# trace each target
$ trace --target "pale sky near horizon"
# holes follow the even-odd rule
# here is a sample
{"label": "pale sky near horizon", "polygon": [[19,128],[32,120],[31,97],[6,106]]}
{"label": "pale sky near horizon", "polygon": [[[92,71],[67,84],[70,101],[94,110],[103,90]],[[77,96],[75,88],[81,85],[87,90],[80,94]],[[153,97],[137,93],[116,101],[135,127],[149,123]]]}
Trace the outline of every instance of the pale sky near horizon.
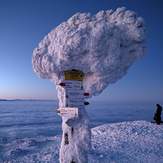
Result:
{"label": "pale sky near horizon", "polygon": [[33,50],[44,36],[54,28],[61,23],[77,12],[90,12],[94,15],[98,10],[115,9],[118,7],[124,6],[128,9],[133,10],[138,13],[138,15],[143,17],[145,21],[147,29],[147,45],[146,55],[135,63],[129,70],[126,76],[125,76],[116,83],[111,85],[100,95],[92,99],[97,100],[115,102],[145,102],[160,103],[163,99],[163,45],[163,10],[163,1],[159,0],[134,0],[130,1],[122,0],[77,0],[69,0],[68,2],[65,0],[23,0],[25,1],[17,0],[0,0],[0,98],[15,99],[15,98],[26,99],[57,99],[55,87],[50,81],[38,78],[32,69],[31,59]]}

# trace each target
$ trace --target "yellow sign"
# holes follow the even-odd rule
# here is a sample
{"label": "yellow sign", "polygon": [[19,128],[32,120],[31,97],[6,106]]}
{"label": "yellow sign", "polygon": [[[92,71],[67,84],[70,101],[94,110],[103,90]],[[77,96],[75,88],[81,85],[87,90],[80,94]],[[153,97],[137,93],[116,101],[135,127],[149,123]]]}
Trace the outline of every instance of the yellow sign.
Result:
{"label": "yellow sign", "polygon": [[65,80],[75,80],[82,81],[84,77],[84,73],[82,71],[73,69],[71,70],[64,71],[64,74]]}

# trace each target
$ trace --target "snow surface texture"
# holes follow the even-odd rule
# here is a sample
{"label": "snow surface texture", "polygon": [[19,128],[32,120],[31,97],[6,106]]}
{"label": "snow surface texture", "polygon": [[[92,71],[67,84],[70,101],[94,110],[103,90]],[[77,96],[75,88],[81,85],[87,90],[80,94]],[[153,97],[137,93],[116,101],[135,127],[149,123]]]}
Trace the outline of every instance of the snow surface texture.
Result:
{"label": "snow surface texture", "polygon": [[[89,163],[130,163],[128,162],[137,163],[141,163],[139,162],[146,163],[163,163],[163,126],[161,125],[151,124],[150,122],[142,121],[134,121],[132,122],[124,122],[120,123],[106,124],[96,127],[92,129],[92,151],[89,155]],[[1,162],[8,163],[6,162],[15,163],[33,163],[37,162],[44,163],[58,163],[60,142],[61,141],[60,136],[54,136],[56,137],[38,138],[36,140],[30,139],[32,138],[21,140],[17,140],[11,144],[8,144],[6,151],[8,151],[6,155],[5,161],[0,159]],[[37,153],[35,148],[35,144],[42,143],[48,142],[46,146],[42,150],[41,152]]]}
{"label": "snow surface texture", "polygon": [[144,32],[145,34],[143,19],[135,14],[135,12],[127,10],[125,7],[122,7],[115,10],[116,11],[111,10],[101,11],[91,17],[90,13],[77,13],[66,21],[62,23],[53,30],[47,35],[44,38],[35,49],[33,53],[33,68],[36,73],[41,77],[50,79],[57,83],[63,78],[63,70],[78,69],[84,72],[85,76],[83,84],[84,86],[84,90],[92,95],[98,94],[104,90],[108,85],[115,82],[126,74],[128,68],[132,65],[135,60],[144,54]]}

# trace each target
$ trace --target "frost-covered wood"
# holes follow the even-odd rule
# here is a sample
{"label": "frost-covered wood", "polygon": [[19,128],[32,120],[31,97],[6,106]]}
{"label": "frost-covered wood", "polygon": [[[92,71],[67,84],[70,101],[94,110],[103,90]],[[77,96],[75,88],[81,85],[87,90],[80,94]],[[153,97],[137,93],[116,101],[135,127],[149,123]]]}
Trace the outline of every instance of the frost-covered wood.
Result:
{"label": "frost-covered wood", "polygon": [[[67,108],[66,112],[67,112],[66,114],[60,114],[62,117],[62,128],[63,132],[62,137],[60,152],[60,162],[63,163],[83,163],[88,162],[88,152],[90,149],[90,143],[91,141],[89,123],[88,117],[84,106],[84,94],[82,85],[82,81],[72,81],[64,80],[65,86],[62,86],[58,85],[57,87],[59,103],[59,107],[62,108],[64,107],[65,109]],[[78,108],[78,113],[76,116],[72,117],[68,114],[68,110],[69,108],[70,112],[71,115],[72,109],[69,107],[73,107]]]}

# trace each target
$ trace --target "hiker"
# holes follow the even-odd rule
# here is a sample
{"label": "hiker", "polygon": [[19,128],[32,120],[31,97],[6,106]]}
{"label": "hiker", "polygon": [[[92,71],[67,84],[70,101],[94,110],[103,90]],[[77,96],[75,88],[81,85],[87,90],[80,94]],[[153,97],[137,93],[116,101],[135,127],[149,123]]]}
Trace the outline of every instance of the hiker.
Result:
{"label": "hiker", "polygon": [[162,106],[158,104],[156,104],[157,109],[156,110],[155,114],[154,115],[154,119],[157,124],[160,125],[161,122],[162,124],[161,118]]}

